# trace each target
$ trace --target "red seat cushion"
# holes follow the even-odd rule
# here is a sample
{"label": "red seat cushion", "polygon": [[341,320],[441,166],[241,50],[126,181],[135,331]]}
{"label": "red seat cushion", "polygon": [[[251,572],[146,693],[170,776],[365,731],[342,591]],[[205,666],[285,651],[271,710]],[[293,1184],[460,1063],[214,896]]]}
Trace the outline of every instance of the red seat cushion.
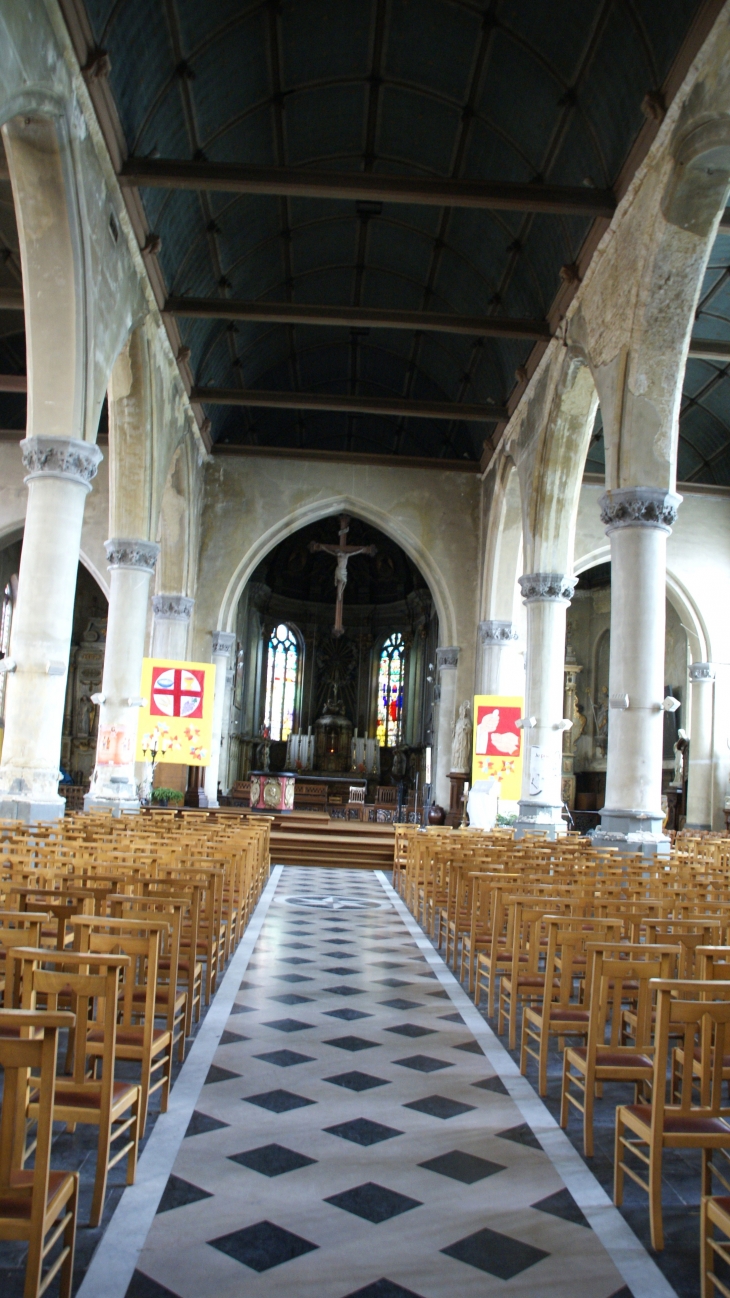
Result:
{"label": "red seat cushion", "polygon": [[[76,1085],[62,1080],[56,1082],[55,1095],[55,1104],[63,1106],[93,1110],[99,1110],[101,1106],[101,1088],[82,1085]],[[113,1085],[113,1105],[117,1105],[125,1099],[131,1104],[135,1098],[135,1093],[138,1089],[137,1085],[121,1081],[115,1081]]]}
{"label": "red seat cushion", "polygon": [[[730,1142],[730,1125],[721,1118],[699,1114],[680,1114],[670,1110],[664,1113],[664,1132],[668,1134],[698,1134],[727,1135]],[[625,1106],[629,1112],[643,1122],[648,1128],[651,1124],[651,1116],[652,1110],[650,1105]]]}

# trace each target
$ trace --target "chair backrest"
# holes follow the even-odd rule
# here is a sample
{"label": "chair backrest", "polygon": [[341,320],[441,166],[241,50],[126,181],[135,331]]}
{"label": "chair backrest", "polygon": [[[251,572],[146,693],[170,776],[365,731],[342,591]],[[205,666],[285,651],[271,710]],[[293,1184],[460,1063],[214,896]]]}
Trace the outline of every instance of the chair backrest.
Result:
{"label": "chair backrest", "polygon": [[397,788],[394,786],[377,786],[376,790],[375,805],[384,806],[394,806],[397,801]]}
{"label": "chair backrest", "polygon": [[[58,1033],[63,1029],[73,1030],[76,1016],[68,1012],[54,1013],[10,1009],[0,1011],[0,1067],[4,1072],[2,1108],[0,1116],[0,1202],[3,1192],[10,1189],[11,1175],[20,1165],[25,1143],[25,1122],[18,1123],[18,1113],[25,1114],[25,1102],[31,1069],[39,1107],[38,1112],[33,1182],[27,1193],[30,1200],[31,1229],[41,1230],[47,1203],[49,1178]],[[15,1197],[19,1192],[13,1187],[12,1193]]]}
{"label": "chair backrest", "polygon": [[103,1030],[103,1043],[101,1087],[102,1107],[111,1105],[114,1077],[114,1062],[116,1039],[117,1007],[120,972],[130,966],[129,956],[86,952],[51,951],[45,948],[17,948],[13,954],[13,960],[21,965],[23,1009],[36,1010],[38,995],[45,999],[47,1010],[54,1013],[59,1010],[59,1001],[70,1001],[77,1025],[73,1041],[73,1061],[72,1076],[75,1084],[82,1085],[87,1079],[87,1035],[95,1029]]}
{"label": "chair backrest", "polygon": [[588,942],[585,953],[592,964],[590,975],[590,1014],[587,1047],[589,1056],[595,1057],[598,1046],[608,1044],[615,1049],[621,1045],[622,1014],[626,1001],[630,999],[634,1008],[636,1023],[632,1049],[643,1052],[652,1048],[652,1015],[656,996],[651,979],[669,979],[674,971],[679,954],[679,948],[656,945],[622,943],[614,946],[599,942]]}
{"label": "chair backrest", "polygon": [[349,802],[353,804],[364,804],[366,791],[364,786],[350,786],[349,791]]}
{"label": "chair backrest", "polygon": [[[718,1116],[721,1110],[724,1059],[730,1045],[730,980],[655,980],[650,983],[657,995],[654,1073],[652,1096],[652,1123],[663,1129],[665,1109],[676,1112]],[[679,1104],[666,1102],[669,1050],[678,1043],[685,1062],[681,1076]],[[691,1063],[699,1054],[699,1078],[695,1073]]]}

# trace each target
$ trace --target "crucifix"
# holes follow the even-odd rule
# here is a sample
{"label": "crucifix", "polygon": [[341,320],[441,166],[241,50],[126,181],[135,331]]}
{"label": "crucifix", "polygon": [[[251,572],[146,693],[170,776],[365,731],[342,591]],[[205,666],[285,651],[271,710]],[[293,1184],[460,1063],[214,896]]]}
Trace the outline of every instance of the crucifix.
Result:
{"label": "crucifix", "polygon": [[350,558],[359,554],[374,556],[377,552],[377,546],[351,546],[346,543],[349,529],[350,517],[346,514],[340,515],[339,541],[337,545],[325,544],[310,540],[309,548],[312,553],[321,551],[333,555],[336,559],[334,582],[337,590],[335,619],[332,634],[336,637],[342,636],[344,629],[342,620],[344,592],[347,581],[347,566]]}

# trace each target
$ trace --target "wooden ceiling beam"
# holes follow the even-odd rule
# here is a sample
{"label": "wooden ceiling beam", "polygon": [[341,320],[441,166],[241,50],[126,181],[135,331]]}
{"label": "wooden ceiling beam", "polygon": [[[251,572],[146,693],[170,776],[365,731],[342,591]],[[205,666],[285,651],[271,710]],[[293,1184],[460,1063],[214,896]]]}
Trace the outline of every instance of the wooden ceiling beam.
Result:
{"label": "wooden ceiling beam", "polygon": [[689,357],[699,359],[714,361],[726,364],[730,363],[730,342],[717,340],[704,340],[692,338],[689,345]]}
{"label": "wooden ceiling beam", "polygon": [[118,180],[123,187],[157,188],[385,202],[438,206],[520,211],[611,218],[616,206],[613,191],[585,186],[565,186],[543,183],[524,183],[437,179],[408,176],[386,176],[375,173],[333,172],[287,167],[270,167],[169,159],[129,158],[122,167]]}
{"label": "wooden ceiling beam", "polygon": [[22,289],[17,289],[0,287],[0,310],[9,311],[16,310],[23,311],[24,307],[23,294]]}
{"label": "wooden ceiling beam", "polygon": [[353,306],[312,305],[281,302],[247,301],[217,298],[171,297],[165,302],[164,311],[173,315],[191,318],[222,319],[291,324],[351,327],[371,327],[460,334],[474,336],[534,339],[550,339],[551,333],[548,321],[526,319],[510,319],[506,317],[462,316],[456,314],[382,309]]}
{"label": "wooden ceiling beam", "polygon": [[192,403],[284,409],[327,411],[435,419],[494,423],[507,417],[506,409],[502,406],[381,397],[368,397],[283,391],[269,391],[252,389],[193,387],[189,395]]}

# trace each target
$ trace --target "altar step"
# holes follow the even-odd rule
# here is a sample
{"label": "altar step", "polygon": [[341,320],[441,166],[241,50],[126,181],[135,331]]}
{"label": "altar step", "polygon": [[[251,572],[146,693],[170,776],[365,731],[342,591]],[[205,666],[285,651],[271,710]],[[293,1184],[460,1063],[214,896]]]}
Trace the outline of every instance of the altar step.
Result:
{"label": "altar step", "polygon": [[295,812],[288,815],[275,815],[271,833],[271,864],[325,866],[369,869],[391,870],[393,865],[394,845],[394,826],[387,824],[373,824],[335,820],[322,813]]}

